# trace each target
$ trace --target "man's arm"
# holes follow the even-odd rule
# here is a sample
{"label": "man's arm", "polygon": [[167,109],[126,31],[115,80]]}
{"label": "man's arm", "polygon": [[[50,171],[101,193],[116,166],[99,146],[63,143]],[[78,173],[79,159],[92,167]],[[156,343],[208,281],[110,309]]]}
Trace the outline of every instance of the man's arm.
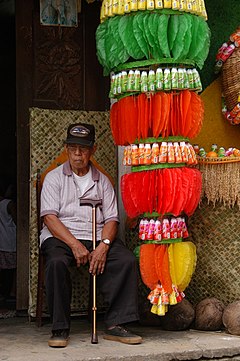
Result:
{"label": "man's arm", "polygon": [[89,256],[89,252],[85,246],[72,235],[72,234],[59,219],[56,215],[50,214],[44,216],[44,223],[47,227],[53,236],[61,240],[68,245],[71,249],[75,258],[77,263],[78,268],[81,264],[85,265],[88,261]]}
{"label": "man's arm", "polygon": [[118,229],[118,222],[114,221],[108,221],[104,226],[102,230],[102,234],[101,239],[109,239],[111,242],[112,243],[116,237]]}
{"label": "man's arm", "polygon": [[[90,263],[89,272],[93,274],[98,274],[103,273],[105,266],[107,254],[110,247],[101,241],[97,248],[96,249],[96,250],[91,253],[90,258]],[[109,239],[112,243],[116,237],[118,229],[118,222],[114,221],[108,221],[104,226],[102,230],[102,235],[101,239]]]}

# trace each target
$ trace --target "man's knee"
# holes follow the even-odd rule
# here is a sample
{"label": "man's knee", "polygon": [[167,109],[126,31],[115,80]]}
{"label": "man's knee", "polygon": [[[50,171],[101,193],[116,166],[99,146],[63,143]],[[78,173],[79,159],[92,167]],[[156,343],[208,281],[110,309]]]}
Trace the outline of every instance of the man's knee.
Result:
{"label": "man's knee", "polygon": [[53,267],[64,267],[65,265],[67,268],[72,261],[73,256],[68,246],[66,245],[61,241],[53,237],[51,237],[44,242],[42,246],[42,250],[44,257],[46,265],[50,265]]}
{"label": "man's knee", "polygon": [[58,255],[53,255],[52,257],[48,257],[46,261],[46,270],[49,272],[56,272],[57,274],[60,273],[65,272],[68,268],[68,262],[66,258],[61,257]]}

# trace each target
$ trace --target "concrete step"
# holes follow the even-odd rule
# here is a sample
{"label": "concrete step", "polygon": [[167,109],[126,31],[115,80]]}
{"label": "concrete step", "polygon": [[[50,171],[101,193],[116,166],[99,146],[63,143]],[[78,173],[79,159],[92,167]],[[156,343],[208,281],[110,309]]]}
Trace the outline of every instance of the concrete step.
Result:
{"label": "concrete step", "polygon": [[210,359],[215,360],[230,361],[228,360],[240,361],[240,337],[231,335],[224,332],[204,332],[193,330],[181,331],[175,332],[162,330],[156,327],[150,327],[142,326],[136,323],[127,326],[129,329],[143,337],[143,343],[139,345],[128,345],[118,342],[103,340],[104,328],[103,320],[98,320],[97,326],[98,336],[98,344],[91,344],[91,324],[84,318],[76,318],[72,320],[71,332],[69,345],[65,348],[59,349],[50,348],[47,343],[51,329],[51,325],[47,322],[41,328],[36,327],[35,323],[30,321],[25,317],[15,317],[0,320],[0,360],[17,361],[115,361],[155,361],[200,360],[205,361]]}

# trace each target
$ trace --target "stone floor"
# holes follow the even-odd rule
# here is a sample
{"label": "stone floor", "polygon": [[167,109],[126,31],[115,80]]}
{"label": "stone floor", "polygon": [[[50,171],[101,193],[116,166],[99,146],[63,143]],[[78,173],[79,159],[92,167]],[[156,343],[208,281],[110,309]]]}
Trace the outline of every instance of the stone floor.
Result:
{"label": "stone floor", "polygon": [[67,348],[57,349],[48,347],[47,342],[50,332],[50,324],[46,322],[39,329],[34,322],[26,317],[11,317],[13,318],[0,319],[0,360],[15,361],[109,361],[117,360],[132,361],[143,361],[202,360],[220,360],[224,361],[231,360],[240,361],[240,337],[227,334],[224,332],[204,332],[192,330],[174,332],[172,331],[164,331],[156,327],[150,327],[142,326],[137,323],[129,325],[129,328],[143,337],[143,343],[139,345],[128,345],[103,339],[104,327],[101,318],[98,321],[97,327],[98,333],[98,344],[91,344],[91,325],[85,317],[77,317],[72,320],[72,330],[69,344]]}

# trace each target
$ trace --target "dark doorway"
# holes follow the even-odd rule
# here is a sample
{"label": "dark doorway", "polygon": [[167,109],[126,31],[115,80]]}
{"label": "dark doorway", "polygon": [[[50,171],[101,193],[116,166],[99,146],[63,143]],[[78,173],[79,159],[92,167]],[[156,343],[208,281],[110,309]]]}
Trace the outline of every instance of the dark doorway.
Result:
{"label": "dark doorway", "polygon": [[1,41],[0,64],[0,84],[1,90],[0,113],[1,136],[0,147],[0,176],[6,186],[7,184],[12,183],[16,184],[16,125],[16,88],[15,43],[15,13],[14,2],[13,0],[9,1],[5,0],[0,2],[0,25]]}
{"label": "dark doorway", "polygon": [[[0,132],[1,136],[0,145],[0,180],[2,191],[7,198],[14,197],[16,201],[16,191],[13,195],[9,193],[10,188],[16,190],[17,167],[16,146],[16,80],[15,31],[15,6],[13,0],[2,0],[0,3],[0,26],[1,40],[0,63],[0,84],[1,90],[0,113]],[[16,269],[4,269],[8,266],[1,264],[0,265],[0,313],[5,312],[7,315],[10,310],[14,310],[16,304],[15,299],[16,295],[15,291],[16,275]]]}

